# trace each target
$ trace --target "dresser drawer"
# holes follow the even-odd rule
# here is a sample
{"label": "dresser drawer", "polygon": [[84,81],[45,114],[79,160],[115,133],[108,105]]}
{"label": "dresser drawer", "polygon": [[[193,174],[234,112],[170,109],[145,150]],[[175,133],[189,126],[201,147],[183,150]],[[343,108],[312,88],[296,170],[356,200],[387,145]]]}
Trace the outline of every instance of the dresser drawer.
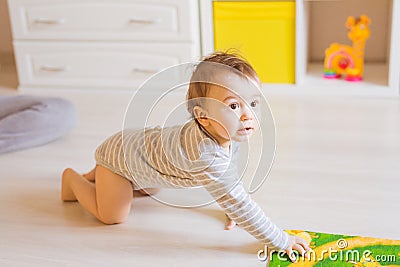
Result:
{"label": "dresser drawer", "polygon": [[23,42],[14,42],[16,60],[20,86],[45,86],[78,87],[111,88],[121,87],[133,89],[153,74],[167,67],[184,62],[193,61],[198,53],[195,47],[189,44],[171,43],[159,45],[150,43],[131,43],[127,44],[115,43],[86,43],[72,42],[68,43],[56,42]]}
{"label": "dresser drawer", "polygon": [[14,39],[35,40],[39,39],[46,40],[142,40],[154,41],[156,40],[167,41],[199,41],[199,24],[197,0],[87,0],[83,1],[77,0],[8,0]]}

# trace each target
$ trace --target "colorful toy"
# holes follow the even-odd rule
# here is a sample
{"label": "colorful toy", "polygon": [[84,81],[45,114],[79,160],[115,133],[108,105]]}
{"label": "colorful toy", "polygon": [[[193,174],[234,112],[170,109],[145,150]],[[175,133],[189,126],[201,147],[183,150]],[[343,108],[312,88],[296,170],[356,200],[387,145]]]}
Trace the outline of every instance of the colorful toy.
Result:
{"label": "colorful toy", "polygon": [[361,81],[363,76],[364,66],[364,53],[365,43],[370,35],[370,30],[368,26],[371,22],[370,18],[363,14],[360,18],[348,17],[345,25],[349,29],[348,38],[353,42],[353,46],[343,45],[344,44],[333,43],[325,50],[324,73],[324,77],[328,79],[335,79],[339,78],[343,75],[345,75],[345,80],[350,81]]}

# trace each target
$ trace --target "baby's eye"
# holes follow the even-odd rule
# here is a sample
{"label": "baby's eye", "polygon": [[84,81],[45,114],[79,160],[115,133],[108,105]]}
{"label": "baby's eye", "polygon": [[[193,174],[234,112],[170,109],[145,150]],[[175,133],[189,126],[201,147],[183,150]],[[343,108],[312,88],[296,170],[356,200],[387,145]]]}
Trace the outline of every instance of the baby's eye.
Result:
{"label": "baby's eye", "polygon": [[230,108],[234,110],[238,109],[239,108],[239,104],[237,103],[233,103],[229,105]]}
{"label": "baby's eye", "polygon": [[258,104],[258,102],[256,101],[252,101],[250,104],[251,107],[256,107]]}

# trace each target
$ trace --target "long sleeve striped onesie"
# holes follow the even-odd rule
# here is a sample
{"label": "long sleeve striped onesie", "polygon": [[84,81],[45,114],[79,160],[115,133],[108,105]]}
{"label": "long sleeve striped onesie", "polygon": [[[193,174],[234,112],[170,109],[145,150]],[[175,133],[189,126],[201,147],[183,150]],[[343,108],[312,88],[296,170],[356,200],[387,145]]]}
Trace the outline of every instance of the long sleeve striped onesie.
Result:
{"label": "long sleeve striped onesie", "polygon": [[261,209],[244,190],[242,183],[239,179],[237,165],[238,143],[232,142],[229,152],[220,147],[212,137],[193,120],[181,126],[148,128],[141,130],[125,130],[114,135],[109,138],[97,148],[95,155],[97,164],[101,165],[131,181],[134,189],[150,188],[154,187],[163,188],[184,188],[198,186],[202,186],[207,190],[228,216],[249,233],[270,248],[278,250],[286,249],[289,240],[288,235],[271,222]]}

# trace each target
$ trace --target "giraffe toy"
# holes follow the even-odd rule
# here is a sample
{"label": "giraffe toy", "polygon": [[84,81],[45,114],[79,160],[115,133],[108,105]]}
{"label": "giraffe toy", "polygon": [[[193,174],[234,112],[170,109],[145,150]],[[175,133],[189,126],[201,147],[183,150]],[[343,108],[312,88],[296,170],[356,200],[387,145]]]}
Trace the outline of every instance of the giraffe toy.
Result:
{"label": "giraffe toy", "polygon": [[364,69],[364,54],[365,44],[370,35],[370,30],[368,26],[371,22],[370,18],[366,15],[362,15],[358,18],[354,18],[353,16],[348,17],[345,25],[349,29],[348,33],[348,37],[352,42],[352,46],[345,45],[336,43],[332,43],[325,51],[324,70],[324,77],[330,79],[336,79],[344,75],[345,80],[350,81],[362,81]]}

